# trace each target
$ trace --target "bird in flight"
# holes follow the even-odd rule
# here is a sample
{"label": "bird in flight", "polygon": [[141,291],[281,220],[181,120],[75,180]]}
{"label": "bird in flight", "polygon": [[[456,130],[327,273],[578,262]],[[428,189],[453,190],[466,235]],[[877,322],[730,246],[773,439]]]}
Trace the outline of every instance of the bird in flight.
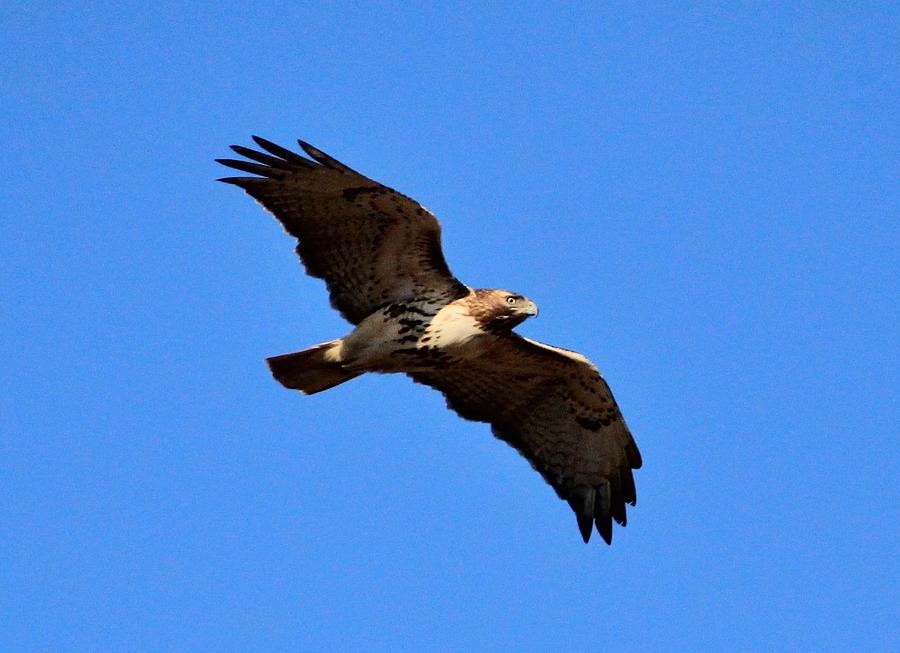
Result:
{"label": "bird in flight", "polygon": [[641,456],[609,387],[594,365],[581,354],[519,336],[512,329],[539,312],[534,302],[514,291],[470,288],[452,274],[442,252],[439,220],[418,202],[357,172],[305,142],[298,141],[306,157],[254,135],[260,151],[236,145],[230,148],[247,160],[218,159],[218,163],[254,176],[227,177],[219,180],[240,187],[272,213],[297,241],[296,251],[309,275],[325,280],[332,306],[355,327],[348,335],[298,352],[268,358],[273,377],[286,387],[307,394],[319,393],[368,372],[404,374],[443,393],[449,407],[465,419],[489,423],[495,436],[517,449],[573,509],[583,541],[588,542],[594,526],[608,545],[612,540],[612,520],[625,527],[626,505],[637,503],[632,470],[641,467]]}

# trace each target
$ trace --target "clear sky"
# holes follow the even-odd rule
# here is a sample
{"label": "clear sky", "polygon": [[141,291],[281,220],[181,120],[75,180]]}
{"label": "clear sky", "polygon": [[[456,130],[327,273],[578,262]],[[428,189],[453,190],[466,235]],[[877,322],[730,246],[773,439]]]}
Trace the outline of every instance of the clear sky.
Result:
{"label": "clear sky", "polygon": [[[0,245],[0,651],[458,651],[899,650],[898,535],[900,172],[900,13],[897,3],[610,3],[371,4],[367,3],[117,3],[9,3],[0,10],[0,208],[5,232]],[[402,377],[367,377],[311,398],[287,391],[270,378],[263,359],[345,334],[349,327],[330,309],[322,282],[303,276],[290,237],[240,190],[213,181],[229,172],[212,162],[254,133],[290,146],[299,137],[424,203],[442,219],[446,255],[456,275],[471,285],[513,288],[537,301],[542,315],[518,329],[528,336],[583,352],[597,362],[613,388],[645,458],[627,528],[616,530],[612,547],[581,541],[572,512],[512,449],[445,409],[441,396]]]}

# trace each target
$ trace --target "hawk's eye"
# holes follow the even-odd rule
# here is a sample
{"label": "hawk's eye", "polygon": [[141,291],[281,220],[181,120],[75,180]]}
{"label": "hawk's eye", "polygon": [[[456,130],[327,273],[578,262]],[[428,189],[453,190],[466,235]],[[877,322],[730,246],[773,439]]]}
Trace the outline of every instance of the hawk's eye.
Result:
{"label": "hawk's eye", "polygon": [[514,296],[508,296],[506,299],[507,304],[512,305],[516,303],[518,299]]}

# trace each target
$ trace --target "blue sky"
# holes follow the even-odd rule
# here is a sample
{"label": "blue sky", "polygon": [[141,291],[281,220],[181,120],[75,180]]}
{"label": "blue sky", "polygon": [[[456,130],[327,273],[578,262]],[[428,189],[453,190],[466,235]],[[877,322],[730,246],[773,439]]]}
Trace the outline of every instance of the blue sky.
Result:
{"label": "blue sky", "polygon": [[[895,3],[779,3],[572,5],[537,3],[427,5],[309,3],[95,3],[62,5],[48,3],[0,9],[1,207],[6,233],[0,244],[0,380],[0,651],[199,651],[898,650],[898,630],[898,255],[900,244],[899,12]],[[237,189],[212,181],[227,172],[212,162],[253,133],[290,146],[299,137],[422,202],[442,218],[446,255],[456,275],[471,285],[509,287],[536,300],[542,315],[519,328],[526,335],[583,352],[596,361],[613,388],[645,458],[637,477],[638,503],[610,546],[582,543],[572,513],[514,451],[445,409],[440,396],[401,377],[364,378],[312,398],[289,392],[270,379],[263,358],[342,335],[349,328],[329,307],[322,282],[305,277],[277,223]]]}

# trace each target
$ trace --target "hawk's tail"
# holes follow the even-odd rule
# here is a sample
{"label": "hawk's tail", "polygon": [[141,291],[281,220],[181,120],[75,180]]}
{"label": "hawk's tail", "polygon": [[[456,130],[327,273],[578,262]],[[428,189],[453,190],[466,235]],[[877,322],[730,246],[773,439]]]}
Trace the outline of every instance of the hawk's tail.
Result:
{"label": "hawk's tail", "polygon": [[350,372],[344,369],[338,358],[338,348],[341,343],[341,338],[302,351],[268,358],[267,362],[275,379],[287,388],[299,390],[305,394],[312,394],[326,390],[358,376],[361,372]]}

